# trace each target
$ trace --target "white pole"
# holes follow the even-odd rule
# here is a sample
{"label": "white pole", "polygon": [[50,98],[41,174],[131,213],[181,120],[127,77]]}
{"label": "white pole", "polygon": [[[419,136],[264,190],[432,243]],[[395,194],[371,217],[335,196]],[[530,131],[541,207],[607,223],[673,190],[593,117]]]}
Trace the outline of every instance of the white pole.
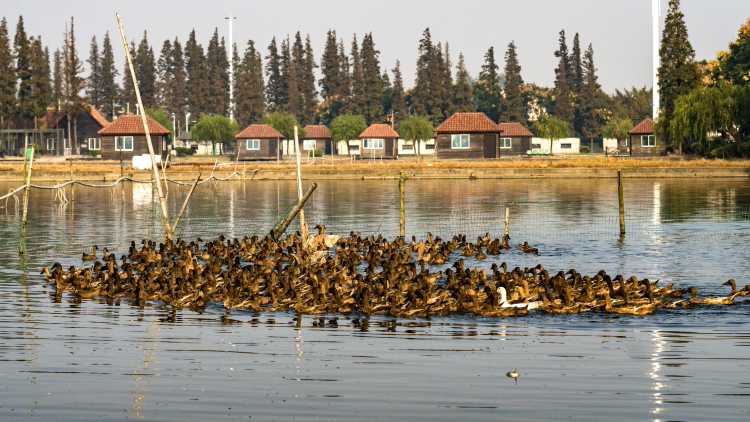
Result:
{"label": "white pole", "polygon": [[659,55],[661,37],[660,34],[660,14],[661,12],[659,0],[652,0],[652,16],[653,20],[652,24],[653,36],[652,34],[653,46],[653,83],[653,93],[652,116],[656,120],[659,112],[660,98],[659,89],[658,70],[660,66],[660,53]]}
{"label": "white pole", "polygon": [[228,33],[229,31],[228,37],[229,41],[227,46],[228,52],[227,52],[229,59],[229,116],[230,120],[234,120],[234,74],[233,51],[234,47],[233,40],[233,22],[237,17],[230,16],[224,18],[228,20]]}
{"label": "white pole", "polygon": [[[299,141],[298,132],[298,127],[294,125],[294,146],[296,154],[296,173],[297,177],[298,199],[301,201],[304,195],[303,191],[302,182],[301,170]],[[300,227],[303,238],[303,240],[307,241],[308,234],[307,227],[305,223],[304,211],[302,208],[299,213]]]}

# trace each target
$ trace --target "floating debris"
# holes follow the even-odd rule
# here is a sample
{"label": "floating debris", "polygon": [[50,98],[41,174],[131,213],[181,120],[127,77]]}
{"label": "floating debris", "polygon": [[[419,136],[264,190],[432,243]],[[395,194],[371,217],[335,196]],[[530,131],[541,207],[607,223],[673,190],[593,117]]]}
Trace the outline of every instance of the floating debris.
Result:
{"label": "floating debris", "polygon": [[517,369],[513,369],[513,370],[506,373],[506,377],[513,379],[515,384],[517,384],[519,379],[521,375],[518,371]]}
{"label": "floating debris", "polygon": [[732,305],[737,297],[750,295],[750,285],[738,291],[734,280],[723,283],[732,289],[728,297],[699,297],[696,288],[678,289],[671,284],[661,287],[647,279],[617,275],[612,277],[603,270],[591,276],[581,274],[574,269],[551,274],[542,266],[509,269],[506,263],[492,264],[489,271],[467,267],[463,257],[481,259],[506,253],[509,248],[509,238],[493,239],[487,234],[470,243],[463,234],[446,241],[429,233],[424,240],[396,238],[390,242],[381,235],[365,237],[352,233],[345,237],[326,235],[324,226],[316,226],[318,232],[305,242],[298,233],[276,240],[270,236],[229,239],[222,236],[210,242],[177,240],[158,244],[152,241],[132,242],[128,252],[119,258],[105,248],[100,258],[96,256],[96,248],[81,258],[95,262],[89,267],[71,267],[66,270],[58,263],[42,270],[58,298],[67,292],[80,299],[101,298],[111,304],[125,299],[138,306],[157,301],[176,309],[186,308],[202,311],[208,303],[222,302],[227,311],[235,309],[257,312],[293,311],[299,314],[358,314],[364,316],[377,314],[406,318],[467,314],[485,317],[521,317],[535,310],[551,314],[572,314],[594,312],[641,316],[652,314],[660,309],[683,309],[698,306]]}

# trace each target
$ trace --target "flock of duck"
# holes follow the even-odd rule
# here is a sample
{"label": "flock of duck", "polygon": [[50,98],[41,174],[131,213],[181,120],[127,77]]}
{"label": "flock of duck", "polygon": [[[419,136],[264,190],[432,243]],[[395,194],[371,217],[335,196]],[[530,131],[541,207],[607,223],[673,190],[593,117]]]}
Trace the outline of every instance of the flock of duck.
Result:
{"label": "flock of duck", "polygon": [[[119,257],[105,248],[100,255],[96,247],[81,257],[92,266],[63,268],[59,262],[41,271],[58,296],[68,293],[82,299],[99,298],[111,303],[127,300],[141,307],[148,302],[160,302],[175,309],[187,308],[200,311],[209,303],[222,302],[227,311],[238,309],[259,312],[292,311],[301,314],[354,313],[364,316],[379,314],[406,318],[466,314],[487,317],[522,316],[534,311],[556,314],[572,314],[594,312],[643,316],[661,309],[680,309],[706,305],[732,305],[737,298],[750,295],[750,284],[739,291],[733,279],[723,283],[732,290],[725,297],[701,297],[695,288],[680,289],[637,277],[611,276],[604,271],[584,276],[574,269],[551,274],[542,266],[509,269],[506,263],[493,263],[488,270],[467,267],[466,259],[478,261],[508,253],[511,238],[493,239],[488,234],[470,242],[462,234],[446,240],[429,234],[424,240],[396,238],[392,242],[381,236],[363,237],[355,233],[341,237],[326,234],[324,226],[316,226],[317,232],[305,240],[297,233],[278,239],[255,236],[238,239],[220,238],[205,242],[200,238],[193,241],[177,240],[158,244],[144,239],[139,246],[133,241],[127,253]],[[525,242],[517,247],[524,253],[539,254],[538,250]]]}

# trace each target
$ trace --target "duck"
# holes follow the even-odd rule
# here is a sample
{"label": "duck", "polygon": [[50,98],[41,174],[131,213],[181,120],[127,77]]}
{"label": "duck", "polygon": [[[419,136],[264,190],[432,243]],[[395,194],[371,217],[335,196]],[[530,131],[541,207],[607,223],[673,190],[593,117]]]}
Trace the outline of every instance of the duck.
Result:
{"label": "duck", "polygon": [[604,296],[605,304],[604,310],[608,313],[633,316],[644,316],[652,314],[657,310],[657,303],[654,302],[642,305],[624,305],[616,307],[612,305],[612,302],[608,292],[605,292]]}
{"label": "duck", "polygon": [[513,379],[514,383],[518,384],[518,379],[519,379],[521,375],[518,371],[517,369],[513,369],[513,370],[506,373],[506,377]]}
{"label": "duck", "polygon": [[508,300],[506,287],[497,287],[497,291],[500,296],[499,304],[502,309],[513,308],[520,308],[530,310],[534,310],[539,308],[542,302],[538,301],[519,303],[511,304]]}
{"label": "duck", "polygon": [[729,305],[733,305],[736,297],[735,295],[731,295],[726,297],[706,297],[698,298],[698,291],[696,287],[691,287],[688,289],[691,297],[690,299],[690,303],[696,305],[724,306]]}
{"label": "duck", "polygon": [[88,254],[85,252],[82,253],[82,261],[93,261],[97,260],[97,256],[96,254],[97,250],[97,246],[95,245],[91,247],[91,252],[92,253]]}
{"label": "duck", "polygon": [[533,247],[528,244],[528,242],[523,242],[523,243],[519,245],[519,249],[523,252],[529,254],[539,255],[539,251],[538,248]]}

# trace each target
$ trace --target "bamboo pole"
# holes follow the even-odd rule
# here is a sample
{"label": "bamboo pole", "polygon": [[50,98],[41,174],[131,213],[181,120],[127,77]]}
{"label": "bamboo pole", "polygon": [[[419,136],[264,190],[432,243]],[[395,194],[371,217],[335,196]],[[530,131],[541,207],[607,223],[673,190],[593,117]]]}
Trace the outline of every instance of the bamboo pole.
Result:
{"label": "bamboo pole", "polygon": [[625,218],[624,195],[624,188],[623,184],[622,171],[618,170],[617,174],[618,180],[618,192],[619,214],[619,229],[620,237],[624,239],[625,233]]}
{"label": "bamboo pole", "polygon": [[286,230],[293,220],[302,209],[317,187],[317,183],[313,183],[308,190],[282,221],[277,224],[271,231],[271,236],[275,239],[279,239],[280,237]]}
{"label": "bamboo pole", "polygon": [[406,202],[405,187],[407,176],[401,171],[399,178],[399,204],[400,208],[399,217],[399,236],[404,239],[406,230]]}
{"label": "bamboo pole", "polygon": [[32,144],[32,147],[24,152],[25,156],[25,162],[27,162],[26,169],[25,182],[25,186],[23,198],[22,224],[24,229],[28,223],[28,212],[29,200],[31,185],[31,179],[33,163],[34,155],[34,148]]}
{"label": "bamboo pole", "polygon": [[141,119],[143,125],[152,166],[152,176],[158,192],[162,215],[162,223],[164,227],[166,239],[171,239],[173,234],[170,224],[169,216],[166,199],[163,192],[160,180],[158,167],[156,163],[153,146],[145,110],[142,100],[137,79],[132,61],[131,53],[120,14],[116,12],[116,18],[123,46],[126,53],[126,58],[134,88],[137,102],[141,112]]}
{"label": "bamboo pole", "polygon": [[186,198],[185,199],[179,212],[175,219],[175,220],[172,226],[175,231],[177,228],[181,218],[187,207],[189,201],[194,191],[199,183],[201,178],[201,174],[199,174],[197,178],[191,187]]}
{"label": "bamboo pole", "polygon": [[504,228],[504,237],[505,237],[509,236],[510,222],[510,207],[505,207]]}
{"label": "bamboo pole", "polygon": [[[296,161],[296,172],[297,182],[298,200],[302,200],[303,196],[302,177],[301,173],[300,152],[298,134],[298,127],[294,125],[294,142]],[[308,231],[307,226],[305,220],[304,209],[300,209],[299,214],[299,222],[300,228],[304,242],[308,237]]]}

